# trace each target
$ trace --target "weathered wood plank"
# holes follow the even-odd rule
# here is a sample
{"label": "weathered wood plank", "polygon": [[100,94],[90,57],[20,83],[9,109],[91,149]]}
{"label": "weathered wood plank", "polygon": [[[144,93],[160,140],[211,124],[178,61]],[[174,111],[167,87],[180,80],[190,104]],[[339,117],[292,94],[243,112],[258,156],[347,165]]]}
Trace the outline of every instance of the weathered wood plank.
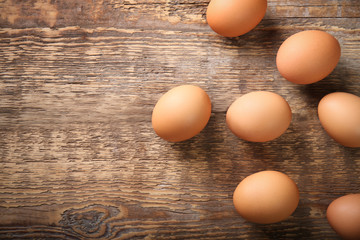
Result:
{"label": "weathered wood plank", "polygon": [[[173,24],[177,23],[206,24],[205,16],[206,10],[209,0],[194,1],[186,0],[175,1],[165,0],[133,0],[129,1],[121,0],[107,0],[95,1],[83,0],[54,2],[46,0],[26,1],[19,2],[14,0],[2,0],[0,3],[0,26],[10,26],[22,28],[44,26],[53,27],[76,26],[88,27],[93,26],[112,26],[116,27],[123,26],[133,26],[141,22],[147,23],[149,27],[153,25],[151,22],[156,20],[165,23]],[[289,1],[279,0],[269,0],[266,18],[272,19],[297,17],[304,18],[314,17],[317,18],[360,18],[360,3],[356,0],[293,0]]]}

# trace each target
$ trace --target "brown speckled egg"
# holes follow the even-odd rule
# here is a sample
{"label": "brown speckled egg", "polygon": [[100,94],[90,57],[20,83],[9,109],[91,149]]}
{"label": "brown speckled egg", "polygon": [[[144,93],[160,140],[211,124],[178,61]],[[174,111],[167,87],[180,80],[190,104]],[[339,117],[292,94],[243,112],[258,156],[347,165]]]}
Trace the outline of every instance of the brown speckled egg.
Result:
{"label": "brown speckled egg", "polygon": [[328,206],[327,213],[327,217],[328,221],[331,226],[342,238],[352,240],[360,240],[360,194],[349,194],[336,199]]}
{"label": "brown speckled egg", "polygon": [[264,91],[256,91],[245,94],[232,103],[229,108],[226,115],[226,123],[230,130],[238,137],[245,140],[255,142],[264,142],[272,140],[283,134],[289,126],[292,118],[291,110],[286,100],[279,95],[275,93]]}
{"label": "brown speckled egg", "polygon": [[252,174],[241,181],[234,192],[233,201],[236,211],[245,219],[254,223],[267,224],[279,222],[284,220],[290,216],[294,212],[298,205],[299,201],[299,192],[297,186],[294,181],[285,174],[277,171],[263,171]]}
{"label": "brown speckled egg", "polygon": [[318,114],[320,122],[323,127],[330,136],[335,140],[341,144],[348,147],[360,147],[360,97],[349,93],[341,92],[335,92],[327,95],[320,100],[318,107]]}
{"label": "brown speckled egg", "polygon": [[191,85],[183,85],[174,88],[165,93],[158,101],[153,110],[152,117],[152,125],[157,135],[166,140],[172,142],[177,142],[189,139],[198,134],[206,125],[209,120],[211,113],[211,104],[210,99],[206,92],[199,87]]}
{"label": "brown speckled egg", "polygon": [[211,0],[208,6],[206,14],[207,21],[212,30],[221,35],[227,37],[234,37],[242,35],[248,32],[257,26],[265,15],[267,7],[267,0]]}
{"label": "brown speckled egg", "polygon": [[310,84],[321,80],[330,74],[336,66],[340,58],[341,52],[339,42],[330,34],[326,32],[317,30],[310,30],[299,32],[291,36],[283,42],[278,51],[276,59],[277,68],[282,76],[289,81],[298,84]]}

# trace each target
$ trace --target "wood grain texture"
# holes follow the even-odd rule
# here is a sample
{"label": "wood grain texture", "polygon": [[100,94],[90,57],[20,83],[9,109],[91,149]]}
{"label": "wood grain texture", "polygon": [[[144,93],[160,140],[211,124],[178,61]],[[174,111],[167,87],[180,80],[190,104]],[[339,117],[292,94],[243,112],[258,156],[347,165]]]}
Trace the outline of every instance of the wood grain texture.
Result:
{"label": "wood grain texture", "polygon": [[[348,193],[360,192],[360,150],[342,147],[331,139],[323,130],[317,118],[317,104],[325,94],[336,91],[346,91],[360,96],[360,3],[356,0],[269,0],[267,15],[254,30],[243,36],[229,39],[217,35],[206,25],[205,16],[208,0],[151,0],[55,1],[45,0],[27,1],[1,0],[0,6],[0,239],[338,239],[325,218],[327,205],[334,199]],[[237,184],[247,175],[266,169],[277,170],[288,174],[298,185],[301,197],[299,207],[289,219],[278,224],[260,225],[247,222],[236,213],[232,203],[232,194]],[[276,69],[275,58],[278,47],[290,34],[307,29],[318,29],[328,31],[338,39],[342,48],[342,57],[334,72],[322,81],[308,86],[295,85],[284,80]],[[265,143],[249,143],[236,138],[226,127],[225,114],[229,105],[240,95],[255,90],[265,90],[277,92],[289,102],[293,113],[293,120],[287,132],[276,140]],[[185,83],[198,85],[208,93],[212,102],[212,114],[208,125],[200,134],[187,141],[175,144],[166,142],[157,137],[151,126],[151,112],[158,98],[171,88]]]}

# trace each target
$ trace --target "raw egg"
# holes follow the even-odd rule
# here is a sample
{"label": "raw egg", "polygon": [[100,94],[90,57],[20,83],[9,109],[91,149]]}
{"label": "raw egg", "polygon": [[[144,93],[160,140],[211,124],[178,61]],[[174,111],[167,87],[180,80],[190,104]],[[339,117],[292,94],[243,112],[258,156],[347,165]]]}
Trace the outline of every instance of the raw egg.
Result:
{"label": "raw egg", "polygon": [[327,217],[328,221],[331,226],[339,235],[345,239],[351,239],[356,240],[360,239],[360,194],[349,194],[336,199],[328,206],[327,213]]}
{"label": "raw egg", "polygon": [[298,84],[310,84],[321,80],[330,74],[336,66],[340,58],[341,52],[339,42],[333,36],[326,32],[315,30],[309,30],[297,33],[291,36],[283,42],[278,51],[276,59],[277,68],[282,76],[289,81]]}
{"label": "raw egg", "polygon": [[255,142],[263,142],[272,140],[283,134],[289,126],[292,118],[291,110],[286,100],[279,95],[275,93],[263,91],[256,91],[254,92],[248,93],[242,96],[232,103],[229,108],[226,115],[226,122],[230,130],[238,137],[245,140]]}
{"label": "raw egg", "polygon": [[254,223],[267,224],[279,222],[286,219],[294,212],[298,205],[299,201],[299,192],[296,183],[285,174],[277,171],[261,171],[247,177],[241,181],[234,192],[233,201],[236,211],[245,219]]}
{"label": "raw egg", "polygon": [[242,35],[248,32],[257,26],[265,15],[267,7],[267,0],[211,0],[208,6],[206,14],[207,21],[212,30],[221,35],[227,37],[234,37]]}
{"label": "raw egg", "polygon": [[328,134],[335,140],[341,144],[348,147],[360,147],[360,97],[349,93],[341,92],[335,92],[327,95],[320,100],[318,107],[318,114],[320,122],[323,127]]}
{"label": "raw egg", "polygon": [[166,140],[172,142],[177,142],[189,139],[198,134],[206,125],[209,120],[211,113],[211,104],[210,99],[206,92],[199,87],[191,85],[181,85],[170,90],[161,97],[156,104],[153,110],[152,117],[152,125],[157,135]]}

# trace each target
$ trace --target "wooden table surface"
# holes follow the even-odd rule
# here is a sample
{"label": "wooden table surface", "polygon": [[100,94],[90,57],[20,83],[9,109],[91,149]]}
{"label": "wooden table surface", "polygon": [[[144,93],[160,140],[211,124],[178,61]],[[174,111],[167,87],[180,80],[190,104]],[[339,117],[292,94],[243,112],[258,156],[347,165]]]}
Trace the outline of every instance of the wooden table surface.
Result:
{"label": "wooden table surface", "polygon": [[[330,138],[321,127],[317,115],[317,104],[325,94],[336,91],[346,91],[360,96],[360,2],[356,0],[269,0],[266,16],[256,28],[247,34],[236,38],[224,38],[214,33],[207,24],[205,14],[209,0],[74,0],[70,1],[36,0],[28,1],[0,0],[0,239],[338,239],[326,221],[326,208],[331,201],[345,194],[360,192],[360,149],[343,147]],[[300,203],[293,215],[281,223],[266,225],[253,224],[242,219],[235,211],[232,201],[232,194],[238,183],[248,175],[265,169],[281,171],[289,175],[298,185],[300,193]],[[338,65],[331,75],[317,83],[305,86],[292,84],[280,76],[275,64],[276,53],[281,43],[292,34],[307,29],[324,30],[334,35],[342,46],[342,56]],[[287,132],[276,140],[265,143],[252,143],[240,140],[232,134],[225,124],[225,115],[228,107],[239,95],[256,90],[275,91],[287,100],[293,112],[293,120]],[[152,109],[161,95],[173,87],[183,84],[193,84],[201,87],[211,96],[212,112],[209,123],[200,134],[185,142],[171,143],[162,140],[154,132],[151,125]]]}

